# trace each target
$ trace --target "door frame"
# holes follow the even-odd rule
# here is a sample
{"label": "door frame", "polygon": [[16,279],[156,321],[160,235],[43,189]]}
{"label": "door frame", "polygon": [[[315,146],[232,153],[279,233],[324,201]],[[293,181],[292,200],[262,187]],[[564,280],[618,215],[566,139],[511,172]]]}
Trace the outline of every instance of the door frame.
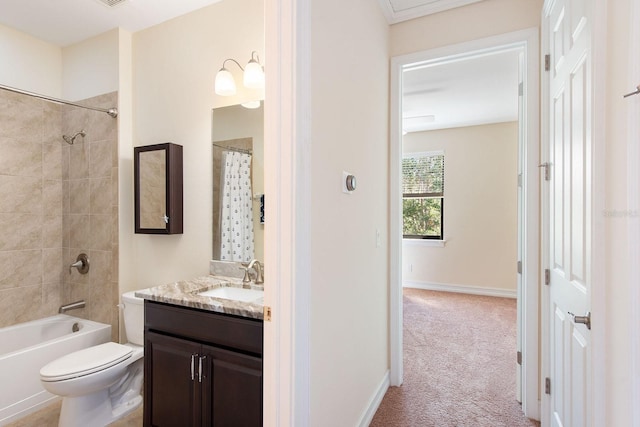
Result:
{"label": "door frame", "polygon": [[539,368],[539,238],[539,135],[539,28],[531,28],[443,47],[395,57],[391,61],[390,116],[390,320],[390,385],[399,386],[403,383],[402,302],[402,225],[401,161],[402,157],[401,138],[401,123],[402,71],[404,66],[420,62],[438,63],[460,58],[475,56],[481,53],[521,47],[526,57],[524,88],[525,122],[519,125],[525,127],[525,152],[518,155],[524,157],[523,168],[524,216],[522,290],[523,305],[522,328],[522,370],[522,407],[526,416],[536,419],[540,418],[540,401],[538,395],[540,381]]}
{"label": "door frame", "polygon": [[[607,0],[595,0],[592,16],[592,101],[593,144],[592,167],[592,232],[591,263],[592,267],[591,310],[593,321],[591,331],[591,377],[592,426],[606,425],[606,404],[607,398],[606,365],[606,314],[605,228],[604,222],[606,170],[605,160],[607,79]],[[550,303],[550,292],[546,286],[542,286],[541,291],[541,336],[541,359],[542,370],[541,381],[550,375],[550,354],[548,341],[551,336],[551,323],[549,315]],[[549,125],[550,103],[548,75],[542,67],[541,72],[541,162],[549,161]],[[548,227],[549,219],[548,186],[542,186],[541,193],[542,206],[541,265],[542,272],[549,267],[550,240]],[[545,0],[541,16],[541,57],[549,52],[548,22],[546,18],[555,0]],[[542,393],[541,426],[549,426],[550,408],[549,395]]]}

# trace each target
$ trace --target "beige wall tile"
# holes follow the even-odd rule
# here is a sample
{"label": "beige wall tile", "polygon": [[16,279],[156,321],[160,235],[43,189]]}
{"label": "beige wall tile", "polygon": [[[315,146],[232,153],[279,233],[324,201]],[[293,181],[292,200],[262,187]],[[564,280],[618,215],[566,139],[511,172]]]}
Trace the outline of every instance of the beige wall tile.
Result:
{"label": "beige wall tile", "polygon": [[69,173],[69,179],[73,180],[74,179],[89,178],[89,144],[81,142],[70,146]]}
{"label": "beige wall tile", "polygon": [[42,213],[42,179],[39,177],[24,177],[18,176],[0,175],[0,208],[3,213]]}
{"label": "beige wall tile", "polygon": [[69,181],[69,214],[90,214],[90,202],[91,196],[90,179],[75,179]]}
{"label": "beige wall tile", "polygon": [[30,214],[14,214],[0,213],[0,230],[11,230],[11,233],[4,233],[3,239],[0,239],[0,251],[9,250],[20,250],[41,248],[42,244],[42,216]]}
{"label": "beige wall tile", "polygon": [[24,100],[14,100],[4,97],[0,99],[0,123],[3,123],[0,127],[0,136],[16,138],[26,138],[36,142],[41,142],[43,121],[43,115],[42,104],[30,102],[25,96]]}
{"label": "beige wall tile", "polygon": [[23,251],[4,251],[0,252],[0,289],[6,289],[38,285],[42,284],[43,258],[42,250],[25,250]]}
{"label": "beige wall tile", "polygon": [[41,176],[42,172],[42,144],[38,142],[32,142],[28,141],[23,138],[14,138],[0,137],[0,148],[2,151],[2,156],[0,156],[0,174],[5,175],[28,176]]}
{"label": "beige wall tile", "polygon": [[42,283],[62,283],[64,271],[63,264],[64,260],[63,253],[63,249],[61,248],[45,249],[42,252],[43,264],[42,273]]}
{"label": "beige wall tile", "polygon": [[41,306],[41,285],[33,286],[0,290],[0,327],[8,326],[27,321],[34,320],[40,317],[41,313],[38,308]]}
{"label": "beige wall tile", "polygon": [[90,215],[91,220],[90,235],[91,241],[90,248],[98,250],[106,250],[110,251],[112,248],[111,246],[113,221],[111,215]]}
{"label": "beige wall tile", "polygon": [[104,177],[111,177],[112,159],[112,148],[113,141],[109,140],[104,140],[102,141],[94,142],[90,144],[90,168],[89,173],[92,178]]}
{"label": "beige wall tile", "polygon": [[43,199],[42,208],[42,213],[45,215],[61,215],[63,211],[63,185],[61,180],[44,180],[42,183],[42,195]]}
{"label": "beige wall tile", "polygon": [[90,210],[91,214],[109,214],[112,209],[112,184],[110,176],[109,178],[93,179],[90,180],[91,194]]}
{"label": "beige wall tile", "polygon": [[44,179],[57,180],[62,180],[62,164],[63,148],[59,142],[54,143],[46,143],[42,144],[42,174]]}
{"label": "beige wall tile", "polygon": [[42,218],[42,237],[43,241],[42,248],[61,248],[63,240],[63,218],[62,213],[58,215],[44,215]]}
{"label": "beige wall tile", "polygon": [[72,248],[87,249],[91,247],[91,232],[89,215],[83,215],[69,214],[69,247]]}

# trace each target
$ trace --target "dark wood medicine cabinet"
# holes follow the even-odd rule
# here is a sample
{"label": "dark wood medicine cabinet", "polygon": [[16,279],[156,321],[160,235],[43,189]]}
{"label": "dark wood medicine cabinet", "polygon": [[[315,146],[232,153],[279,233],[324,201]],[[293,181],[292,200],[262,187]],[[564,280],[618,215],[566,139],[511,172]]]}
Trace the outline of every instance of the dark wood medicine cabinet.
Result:
{"label": "dark wood medicine cabinet", "polygon": [[183,159],[182,146],[172,143],[162,143],[146,146],[134,147],[135,216],[135,233],[144,234],[183,234]]}

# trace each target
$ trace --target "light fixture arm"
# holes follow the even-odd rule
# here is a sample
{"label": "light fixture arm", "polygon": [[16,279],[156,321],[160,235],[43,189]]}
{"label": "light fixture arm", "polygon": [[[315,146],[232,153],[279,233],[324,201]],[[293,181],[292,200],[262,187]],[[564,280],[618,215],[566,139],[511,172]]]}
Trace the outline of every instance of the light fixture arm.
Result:
{"label": "light fixture arm", "polygon": [[227,61],[231,61],[237,64],[238,67],[243,71],[244,71],[244,68],[236,60],[232,58],[229,58],[224,60],[223,65],[221,69],[223,70],[227,70],[226,69],[225,65]]}

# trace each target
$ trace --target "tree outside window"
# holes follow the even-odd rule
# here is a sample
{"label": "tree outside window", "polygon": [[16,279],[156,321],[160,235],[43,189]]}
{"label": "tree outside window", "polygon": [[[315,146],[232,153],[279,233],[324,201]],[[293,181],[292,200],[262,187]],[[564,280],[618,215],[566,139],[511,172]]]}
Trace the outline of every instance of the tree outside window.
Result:
{"label": "tree outside window", "polygon": [[444,153],[418,153],[405,155],[402,165],[403,181],[403,237],[414,239],[443,239],[444,178]]}

